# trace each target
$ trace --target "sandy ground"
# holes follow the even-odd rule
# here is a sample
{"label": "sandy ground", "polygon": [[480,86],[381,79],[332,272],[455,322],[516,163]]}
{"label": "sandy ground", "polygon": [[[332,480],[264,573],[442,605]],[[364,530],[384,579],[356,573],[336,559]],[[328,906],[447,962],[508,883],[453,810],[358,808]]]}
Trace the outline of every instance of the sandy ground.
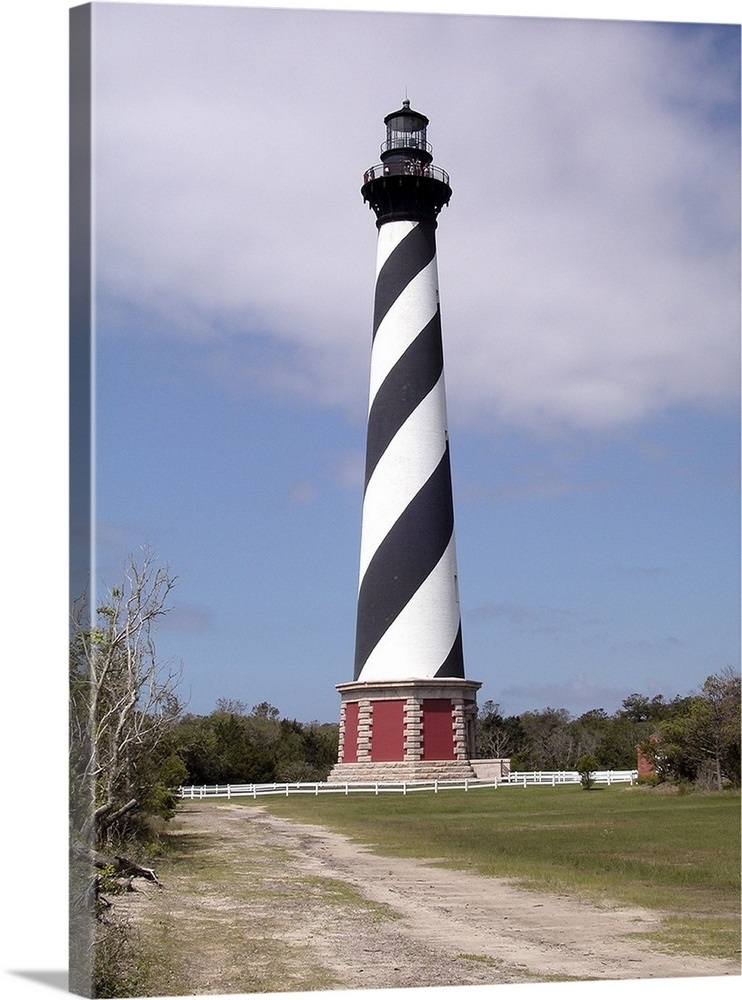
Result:
{"label": "sandy ground", "polygon": [[[216,859],[227,868],[226,876],[217,883],[179,874],[177,866],[165,864],[160,873],[166,889],[131,896],[126,910],[137,923],[168,921],[178,931],[172,948],[191,956],[187,992],[233,992],[515,983],[567,979],[607,980],[740,975],[737,962],[665,954],[652,948],[652,932],[661,919],[648,910],[591,906],[563,896],[523,891],[504,880],[444,869],[428,862],[379,856],[326,829],[284,820],[261,808],[189,803],[179,814],[177,830],[198,846],[205,872]],[[298,962],[286,961],[282,980],[239,977],[245,957],[244,941],[263,933],[283,957],[301,956]],[[292,972],[298,964],[305,977]]]}

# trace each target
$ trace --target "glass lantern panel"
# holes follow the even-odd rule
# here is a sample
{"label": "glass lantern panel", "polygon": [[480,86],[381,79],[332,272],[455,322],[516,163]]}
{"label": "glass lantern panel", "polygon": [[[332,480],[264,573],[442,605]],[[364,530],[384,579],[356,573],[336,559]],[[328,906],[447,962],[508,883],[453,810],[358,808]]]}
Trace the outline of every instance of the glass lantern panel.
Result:
{"label": "glass lantern panel", "polygon": [[410,115],[400,114],[388,120],[387,125],[387,131],[396,133],[417,134],[425,141],[426,126],[416,117]]}

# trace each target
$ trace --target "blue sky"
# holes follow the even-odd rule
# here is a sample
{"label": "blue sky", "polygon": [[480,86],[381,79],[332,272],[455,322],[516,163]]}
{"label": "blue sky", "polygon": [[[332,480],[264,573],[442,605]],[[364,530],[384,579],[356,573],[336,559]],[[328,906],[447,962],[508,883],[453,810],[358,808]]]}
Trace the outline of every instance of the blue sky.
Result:
{"label": "blue sky", "polygon": [[507,714],[547,706],[614,711],[629,692],[684,694],[725,665],[739,665],[739,28],[579,20],[102,5],[95,10],[97,586],[113,583],[124,557],[148,542],[180,579],[158,637],[158,651],[183,666],[183,691],[192,712],[209,712],[219,697],[272,702],[287,716],[330,721],[339,714],[335,684],[351,679],[376,229],[358,191],[364,169],[377,162],[384,117],[406,94],[428,117],[436,161],[450,172],[454,196],[439,220],[438,241],[466,672]]}

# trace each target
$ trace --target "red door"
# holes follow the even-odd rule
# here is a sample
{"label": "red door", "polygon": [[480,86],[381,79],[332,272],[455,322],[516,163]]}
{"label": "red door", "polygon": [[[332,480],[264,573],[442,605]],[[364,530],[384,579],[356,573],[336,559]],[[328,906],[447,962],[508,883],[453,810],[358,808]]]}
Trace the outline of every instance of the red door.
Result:
{"label": "red door", "polygon": [[424,699],[422,709],[423,723],[422,760],[448,760],[455,759],[453,732],[453,714],[451,701],[447,699]]}
{"label": "red door", "polygon": [[371,749],[371,762],[388,761],[402,761],[404,757],[404,700],[378,700],[372,702]]}

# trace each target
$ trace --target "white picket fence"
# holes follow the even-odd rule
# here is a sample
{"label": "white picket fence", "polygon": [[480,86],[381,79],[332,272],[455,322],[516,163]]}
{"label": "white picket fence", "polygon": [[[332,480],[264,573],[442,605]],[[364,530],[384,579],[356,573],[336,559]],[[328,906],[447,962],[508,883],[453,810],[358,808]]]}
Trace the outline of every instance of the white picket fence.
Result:
{"label": "white picket fence", "polygon": [[[453,790],[469,791],[474,789],[540,786],[551,786],[580,783],[580,776],[578,771],[534,771],[530,772],[513,772],[498,779],[474,779],[382,782],[310,782],[181,786],[177,793],[181,799],[198,800],[208,798],[256,797],[265,795],[328,794],[372,793],[376,795],[389,792],[405,794],[421,791],[435,792]],[[598,784],[635,783],[637,779],[637,770],[603,770],[593,772],[594,782]]]}

